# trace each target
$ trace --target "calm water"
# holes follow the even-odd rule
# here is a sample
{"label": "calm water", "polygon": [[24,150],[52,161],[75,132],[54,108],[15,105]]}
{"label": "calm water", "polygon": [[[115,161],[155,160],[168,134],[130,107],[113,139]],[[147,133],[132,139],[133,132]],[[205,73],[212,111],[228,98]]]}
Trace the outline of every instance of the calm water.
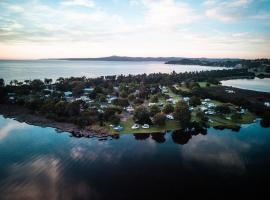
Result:
{"label": "calm water", "polygon": [[179,196],[208,195],[219,197],[220,193],[227,194],[234,192],[246,194],[258,192],[269,179],[270,171],[270,129],[261,127],[259,123],[243,126],[238,133],[228,130],[216,130],[211,127],[206,135],[185,136],[183,133],[135,136],[131,135],[121,135],[119,139],[109,139],[105,141],[100,141],[95,138],[79,138],[71,137],[69,133],[57,133],[53,128],[43,128],[20,123],[11,119],[5,119],[0,116],[0,199],[128,199],[132,198],[137,199],[157,197],[167,199],[173,195]]}
{"label": "calm water", "polygon": [[107,61],[72,61],[50,60],[41,60],[39,61],[0,61],[0,78],[3,78],[8,81],[16,79],[22,81],[28,79],[36,79],[53,78],[54,80],[60,77],[72,77],[70,76],[79,77],[77,76],[96,77],[106,75],[118,75],[122,74],[126,75],[131,74],[136,74],[160,72],[169,73],[175,70],[176,72],[195,71],[209,70],[222,69],[221,67],[216,67],[175,65],[167,65],[162,62],[119,62],[115,61],[111,62]]}
{"label": "calm water", "polygon": [[256,78],[254,79],[239,79],[231,80],[221,81],[222,83],[222,85],[229,86],[231,86],[239,88],[252,90],[264,92],[270,92],[270,78],[258,79],[260,78]]}

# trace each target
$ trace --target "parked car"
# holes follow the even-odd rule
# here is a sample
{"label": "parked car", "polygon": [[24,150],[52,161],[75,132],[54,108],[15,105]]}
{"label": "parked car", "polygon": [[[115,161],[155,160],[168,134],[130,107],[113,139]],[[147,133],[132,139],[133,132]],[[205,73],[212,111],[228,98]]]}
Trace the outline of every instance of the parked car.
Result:
{"label": "parked car", "polygon": [[139,124],[135,124],[130,128],[133,129],[139,129],[140,128]]}
{"label": "parked car", "polygon": [[147,124],[145,124],[141,127],[144,129],[149,129],[151,127]]}
{"label": "parked car", "polygon": [[116,125],[113,129],[117,131],[122,131],[123,129],[123,127],[119,125],[117,127]]}

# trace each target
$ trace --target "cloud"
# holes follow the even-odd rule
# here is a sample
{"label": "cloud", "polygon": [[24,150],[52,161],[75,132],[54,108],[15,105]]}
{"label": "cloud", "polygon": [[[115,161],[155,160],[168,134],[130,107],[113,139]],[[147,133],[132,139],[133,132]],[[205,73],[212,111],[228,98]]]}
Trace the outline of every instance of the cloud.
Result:
{"label": "cloud", "polygon": [[[193,168],[193,163],[198,162],[202,165],[209,167],[210,166],[221,169],[234,174],[240,174],[245,173],[246,169],[246,165],[245,161],[242,157],[242,154],[248,151],[250,147],[250,144],[240,141],[234,138],[228,137],[219,137],[215,135],[210,135],[210,133],[207,137],[199,135],[193,138],[191,143],[184,145],[181,152],[182,156],[185,161],[184,163],[191,168]],[[237,149],[229,147],[233,144]]]}
{"label": "cloud", "polygon": [[62,2],[61,1],[61,5],[66,6],[80,6],[92,8],[96,5],[95,4],[93,1],[89,0],[66,0]]}
{"label": "cloud", "polygon": [[[3,191],[0,195],[0,199],[29,199],[27,200],[46,199],[55,200],[60,198],[61,199],[71,200],[72,199],[96,199],[100,198],[99,193],[89,184],[90,180],[79,180],[72,176],[72,174],[67,173],[62,161],[58,158],[51,156],[39,156],[32,159],[25,160],[19,163],[13,163],[8,166],[7,170],[10,175],[5,179],[0,181],[1,183],[1,188]],[[66,172],[68,175],[63,176]]]}
{"label": "cloud", "polygon": [[206,12],[206,16],[225,22],[234,22],[242,19],[246,19],[247,16],[251,15],[250,10],[251,9],[248,9],[252,2],[252,0],[236,0],[224,1],[216,0],[209,1],[209,0],[205,2],[206,8],[207,6]]}
{"label": "cloud", "polygon": [[[39,0],[30,0],[23,4],[21,3],[0,2],[0,50],[2,58],[13,57],[27,58],[66,57],[78,57],[103,56],[117,54],[135,56],[157,56],[224,57],[230,56],[237,57],[260,57],[269,55],[269,33],[259,30],[245,30],[241,26],[233,27],[223,27],[220,32],[220,21],[227,23],[240,23],[249,19],[251,27],[259,21],[269,25],[269,15],[267,10],[261,10],[249,12],[250,7],[256,2],[244,0],[232,1],[209,0],[195,6],[191,2],[171,0],[132,0],[127,4],[122,1],[116,1],[101,5],[99,1],[63,1],[59,3],[47,4]],[[93,2],[94,6],[85,6],[85,2]],[[219,32],[213,32],[214,28]],[[253,49],[262,49],[260,51]]]}
{"label": "cloud", "polygon": [[129,2],[133,5],[138,5],[138,3],[140,3],[146,8],[146,12],[145,16],[146,26],[154,27],[175,28],[182,26],[180,25],[185,25],[190,24],[196,21],[199,17],[196,13],[188,4],[180,2],[177,2],[173,0],[154,1],[152,0],[142,0],[140,1],[131,1]]}
{"label": "cloud", "polygon": [[8,119],[6,124],[0,128],[0,142],[4,140],[11,132],[18,129],[22,129],[26,127],[26,124],[25,123],[21,123],[14,120]]}

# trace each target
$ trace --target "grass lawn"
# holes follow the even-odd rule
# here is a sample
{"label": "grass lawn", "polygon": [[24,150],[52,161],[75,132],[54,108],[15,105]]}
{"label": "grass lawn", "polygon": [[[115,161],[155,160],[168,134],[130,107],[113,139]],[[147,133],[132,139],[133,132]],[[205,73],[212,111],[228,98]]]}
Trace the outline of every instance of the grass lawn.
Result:
{"label": "grass lawn", "polygon": [[256,118],[256,117],[253,113],[249,112],[244,113],[246,114],[242,114],[242,120],[239,122],[242,124],[248,124],[253,122]]}
{"label": "grass lawn", "polygon": [[242,114],[242,119],[240,121],[236,122],[232,121],[234,120],[229,120],[225,118],[227,116],[221,115],[215,115],[207,116],[214,122],[209,122],[210,126],[218,126],[220,125],[228,127],[234,127],[243,124],[248,124],[253,122],[256,117],[255,115],[249,112],[244,113],[246,114]]}
{"label": "grass lawn", "polygon": [[174,99],[174,100],[178,101],[182,100],[182,97],[181,96],[176,94],[171,91],[171,89],[168,89],[168,93],[166,93]]}
{"label": "grass lawn", "polygon": [[128,120],[119,124],[124,128],[123,131],[119,132],[122,134],[127,133],[150,133],[159,132],[163,132],[167,130],[177,130],[181,128],[179,122],[175,120],[167,120],[165,126],[163,126],[151,125],[149,129],[141,129],[143,128],[135,129],[136,130],[131,129],[131,128],[134,123],[132,119],[128,119]]}
{"label": "grass lawn", "polygon": [[190,89],[184,86],[179,86],[179,89],[185,92],[190,92]]}
{"label": "grass lawn", "polygon": [[[204,81],[206,82],[198,82],[198,84],[199,84],[201,88],[203,88],[207,87],[207,83],[209,82]],[[217,86],[215,84],[209,83],[210,86]]]}

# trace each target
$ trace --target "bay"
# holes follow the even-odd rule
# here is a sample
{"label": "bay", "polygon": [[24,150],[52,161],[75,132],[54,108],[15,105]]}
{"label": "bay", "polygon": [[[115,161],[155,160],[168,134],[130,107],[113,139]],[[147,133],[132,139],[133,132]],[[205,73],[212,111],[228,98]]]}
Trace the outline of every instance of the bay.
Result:
{"label": "bay", "polygon": [[189,196],[202,193],[205,195],[228,194],[232,191],[245,194],[258,192],[264,185],[270,174],[269,168],[270,164],[269,156],[270,150],[270,129],[261,127],[259,121],[249,125],[243,125],[238,133],[227,129],[223,130],[208,129],[206,135],[199,134],[186,137],[181,133],[169,133],[158,135],[136,135],[128,134],[122,135],[117,139],[109,138],[103,142],[95,138],[77,138],[68,133],[58,133],[52,128],[44,128],[30,125],[0,116],[0,199],[129,199],[152,198],[156,197]]}
{"label": "bay", "polygon": [[181,72],[202,71],[209,70],[213,70],[224,69],[221,67],[204,66],[182,65],[169,65],[162,62],[150,62],[122,61],[77,61],[55,60],[29,60],[25,61],[0,61],[0,78],[4,78],[7,83],[12,80],[18,80],[20,81],[38,79],[51,78],[55,80],[60,77],[79,77],[83,76],[90,77],[96,77],[110,75],[117,75],[140,74],[147,73],[145,74],[154,73],[171,73],[172,71]]}

